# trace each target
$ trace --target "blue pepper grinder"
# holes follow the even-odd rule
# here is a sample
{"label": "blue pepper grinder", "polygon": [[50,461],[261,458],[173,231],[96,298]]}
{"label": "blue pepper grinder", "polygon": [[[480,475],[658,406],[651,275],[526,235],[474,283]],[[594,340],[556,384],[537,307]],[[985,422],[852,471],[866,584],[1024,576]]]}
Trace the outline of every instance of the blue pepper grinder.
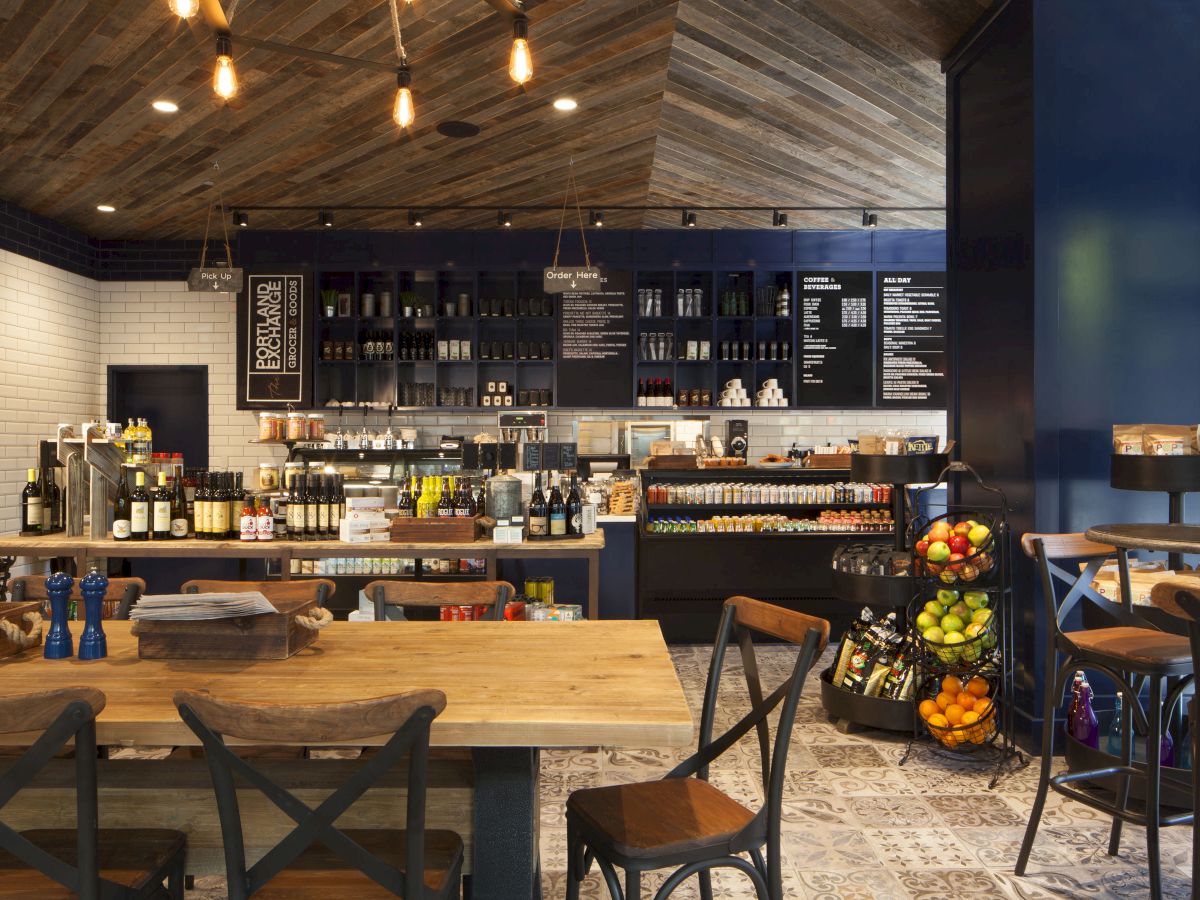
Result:
{"label": "blue pepper grinder", "polygon": [[85,618],[85,627],[79,643],[79,659],[84,660],[100,659],[107,656],[106,637],[102,628],[102,610],[103,602],[109,583],[107,577],[99,573],[96,568],[92,568],[88,575],[80,581],[80,590],[84,598]]}
{"label": "blue pepper grinder", "polygon": [[73,656],[73,644],[67,621],[69,595],[75,581],[65,573],[59,572],[51,575],[46,582],[46,588],[51,604],[51,627],[44,640],[44,659],[63,659]]}

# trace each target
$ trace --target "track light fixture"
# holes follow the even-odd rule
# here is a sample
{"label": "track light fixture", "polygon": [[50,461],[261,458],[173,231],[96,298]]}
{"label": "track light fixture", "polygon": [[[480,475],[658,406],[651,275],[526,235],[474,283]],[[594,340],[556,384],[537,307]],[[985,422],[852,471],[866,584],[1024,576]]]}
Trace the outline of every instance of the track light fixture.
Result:
{"label": "track light fixture", "polygon": [[238,211],[234,215],[235,225],[242,228],[248,227],[249,221],[247,213]]}
{"label": "track light fixture", "polygon": [[683,227],[694,228],[697,224],[697,215],[685,209],[682,212],[681,223]]}
{"label": "track light fixture", "polygon": [[532,60],[528,42],[528,19],[523,15],[519,15],[514,18],[513,29],[514,38],[510,55],[509,72],[510,77],[517,85],[523,85],[531,79],[533,73]]}
{"label": "track light fixture", "polygon": [[590,223],[593,227],[604,227],[604,211],[592,210],[589,215]]}
{"label": "track light fixture", "polygon": [[393,119],[400,128],[407,129],[412,125],[415,119],[415,113],[411,89],[411,73],[407,61],[403,61],[397,70],[397,90],[394,103],[393,114]]}
{"label": "track light fixture", "polygon": [[418,211],[414,210],[410,210],[408,214],[408,223],[410,227],[422,227],[423,223],[423,215]]}
{"label": "track light fixture", "polygon": [[778,210],[774,210],[772,216],[772,223],[774,227],[788,227],[788,216],[786,213],[782,213]]}
{"label": "track light fixture", "polygon": [[238,89],[238,81],[232,58],[232,42],[229,34],[223,33],[217,35],[216,50],[216,62],[214,70],[213,83],[214,92],[222,99],[229,100],[236,96]]}
{"label": "track light fixture", "polygon": [[326,210],[320,210],[318,213],[318,224],[323,227],[333,227],[333,217],[332,213]]}
{"label": "track light fixture", "polygon": [[877,214],[869,213],[868,209],[864,209],[862,215],[862,226],[866,228],[876,228],[878,223],[878,218]]}
{"label": "track light fixture", "polygon": [[512,217],[510,213],[501,210],[498,214],[498,225],[502,227],[511,227],[512,223]]}

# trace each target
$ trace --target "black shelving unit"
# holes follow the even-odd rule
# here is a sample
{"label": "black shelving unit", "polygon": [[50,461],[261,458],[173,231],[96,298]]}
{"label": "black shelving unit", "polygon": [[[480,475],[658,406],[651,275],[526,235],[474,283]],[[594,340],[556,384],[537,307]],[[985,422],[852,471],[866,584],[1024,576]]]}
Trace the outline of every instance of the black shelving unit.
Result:
{"label": "black shelving unit", "polygon": [[[1168,523],[1177,524],[1185,522],[1185,500],[1188,493],[1200,492],[1200,455],[1178,456],[1162,456],[1113,454],[1111,458],[1110,477],[1111,486],[1118,489],[1147,492],[1160,492],[1168,494]],[[1176,570],[1182,566],[1182,554],[1170,553],[1168,557],[1169,568]]]}

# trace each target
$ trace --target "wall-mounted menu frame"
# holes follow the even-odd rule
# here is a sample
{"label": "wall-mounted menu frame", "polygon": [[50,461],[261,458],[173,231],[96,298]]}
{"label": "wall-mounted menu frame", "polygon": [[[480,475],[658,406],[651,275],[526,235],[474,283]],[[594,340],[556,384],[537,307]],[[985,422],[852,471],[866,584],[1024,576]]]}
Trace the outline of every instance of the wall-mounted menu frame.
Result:
{"label": "wall-mounted menu frame", "polygon": [[874,276],[872,271],[805,270],[796,272],[800,343],[797,377],[797,392],[799,405],[851,408],[870,407],[873,402],[875,386],[874,341],[875,306],[872,295]]}
{"label": "wall-mounted menu frame", "polygon": [[945,407],[947,399],[947,324],[948,302],[945,272],[935,271],[879,271],[876,276],[877,310],[879,330],[877,370],[878,374],[876,403],[879,407],[932,409]]}
{"label": "wall-mounted menu frame", "polygon": [[585,291],[564,290],[560,295],[556,405],[568,407],[629,408],[633,394],[634,322],[631,273],[623,270],[602,270],[599,287]]}
{"label": "wall-mounted menu frame", "polygon": [[237,409],[305,408],[312,405],[312,359],[313,349],[310,331],[312,312],[312,275],[303,271],[250,272],[246,275],[244,287],[237,298]]}

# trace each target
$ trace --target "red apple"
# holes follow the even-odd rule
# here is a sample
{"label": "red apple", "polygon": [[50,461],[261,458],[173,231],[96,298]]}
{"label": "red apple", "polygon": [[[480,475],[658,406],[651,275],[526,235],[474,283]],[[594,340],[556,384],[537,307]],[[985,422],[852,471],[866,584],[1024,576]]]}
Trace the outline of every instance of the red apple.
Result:
{"label": "red apple", "polygon": [[920,557],[926,557],[930,543],[927,539],[916,542],[915,551]]}
{"label": "red apple", "polygon": [[952,553],[966,555],[970,552],[971,546],[967,537],[956,533],[947,541]]}
{"label": "red apple", "polygon": [[931,541],[935,543],[947,541],[952,534],[950,527],[946,522],[941,521],[934,524],[930,529],[929,534]]}
{"label": "red apple", "polygon": [[972,526],[969,522],[964,521],[956,524],[953,528],[953,534],[967,537]]}
{"label": "red apple", "polygon": [[961,570],[962,566],[962,562],[965,558],[964,554],[960,553],[952,552],[949,557],[947,567],[951,572],[957,572]]}

